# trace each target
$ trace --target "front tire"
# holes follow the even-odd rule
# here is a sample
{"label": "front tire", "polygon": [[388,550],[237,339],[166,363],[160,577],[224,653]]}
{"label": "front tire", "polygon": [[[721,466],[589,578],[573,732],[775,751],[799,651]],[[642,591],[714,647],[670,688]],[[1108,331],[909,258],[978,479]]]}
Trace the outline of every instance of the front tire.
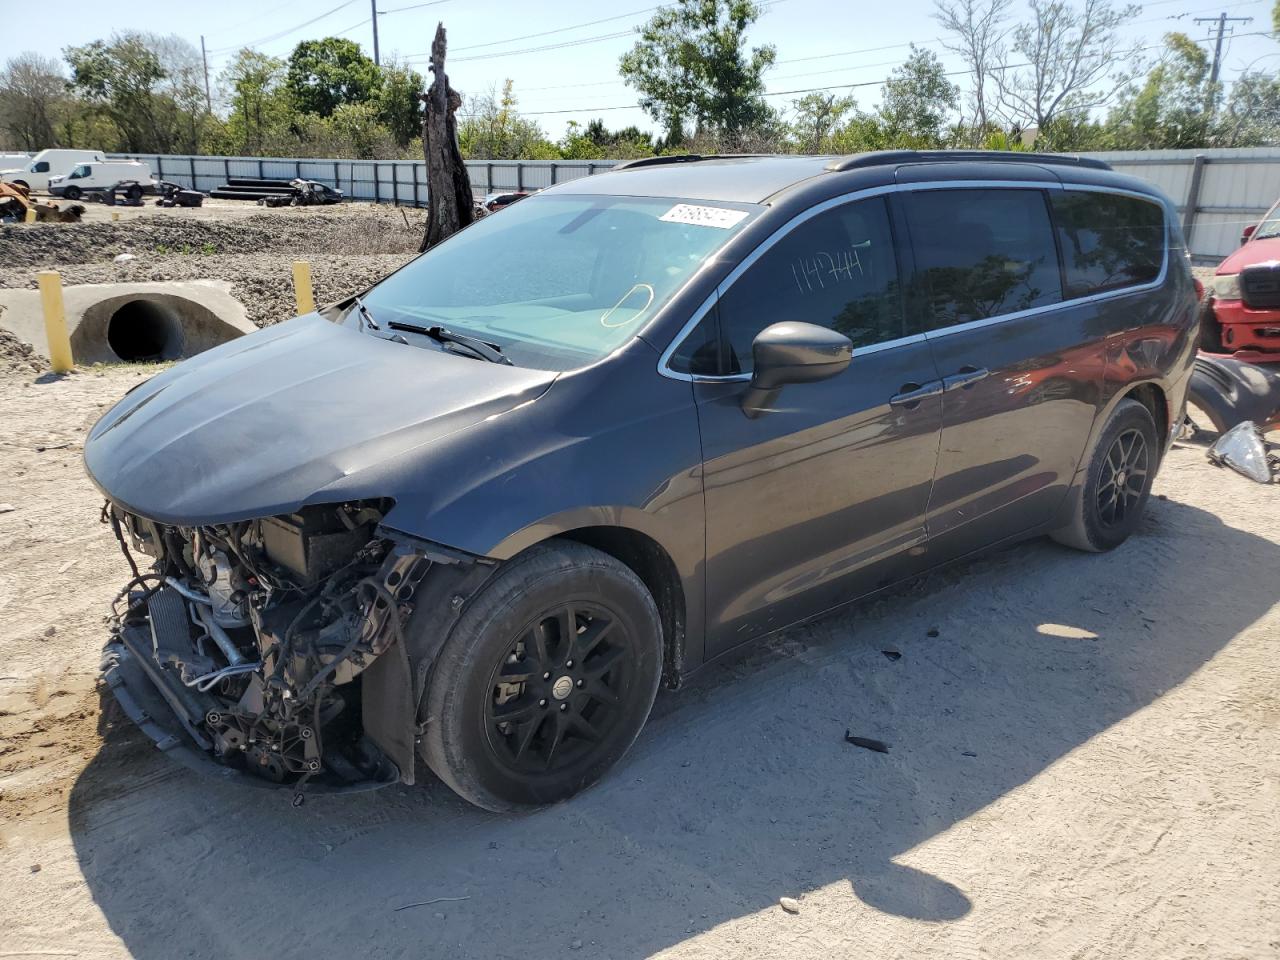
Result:
{"label": "front tire", "polygon": [[551,541],[531,549],[502,568],[468,604],[434,664],[427,691],[422,756],[429,767],[461,797],[485,809],[502,812],[564,800],[594,783],[630,748],[648,716],[659,685],[662,661],[661,620],[652,596],[632,570],[605,553],[571,541]]}
{"label": "front tire", "polygon": [[1136,400],[1124,399],[1116,407],[1102,432],[1090,458],[1084,481],[1072,494],[1072,515],[1069,523],[1050,535],[1060,543],[1089,552],[1113,550],[1129,537],[1141,521],[1151,490],[1160,456],[1158,435],[1150,411]]}
{"label": "front tire", "polygon": [[63,195],[66,199],[73,201],[80,199],[81,195],[81,191],[79,187],[74,186],[70,186],[65,189]]}

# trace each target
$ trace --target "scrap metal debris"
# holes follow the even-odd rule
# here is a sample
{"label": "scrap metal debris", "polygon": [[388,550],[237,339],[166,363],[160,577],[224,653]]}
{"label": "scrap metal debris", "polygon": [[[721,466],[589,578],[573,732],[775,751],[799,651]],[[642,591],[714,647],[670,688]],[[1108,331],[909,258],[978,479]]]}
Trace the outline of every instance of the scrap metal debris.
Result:
{"label": "scrap metal debris", "polygon": [[892,662],[895,662],[902,658],[902,654],[898,650],[886,649],[881,651],[884,656]]}
{"label": "scrap metal debris", "polygon": [[340,203],[343,197],[342,192],[329,187],[320,182],[302,179],[295,179],[290,182],[291,193],[260,197],[257,204],[269,207],[326,205]]}
{"label": "scrap metal debris", "polygon": [[885,754],[889,753],[889,746],[882,741],[875,739],[856,736],[851,733],[851,731],[846,731],[845,740],[850,743],[860,747],[871,751]]}
{"label": "scrap metal debris", "polygon": [[31,200],[28,189],[20,185],[8,183],[0,183],[0,222],[20,223],[25,221],[28,211],[34,211],[37,222],[78,222],[86,209],[82,204],[74,203],[62,208],[55,202],[40,202]]}

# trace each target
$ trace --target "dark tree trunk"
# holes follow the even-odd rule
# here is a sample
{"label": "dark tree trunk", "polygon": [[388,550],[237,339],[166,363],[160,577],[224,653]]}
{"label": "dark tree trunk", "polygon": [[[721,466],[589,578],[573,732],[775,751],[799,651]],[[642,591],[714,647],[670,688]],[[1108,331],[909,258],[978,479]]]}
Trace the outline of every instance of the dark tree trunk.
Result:
{"label": "dark tree trunk", "polygon": [[446,46],[446,31],[440,22],[432,44],[430,69],[434,80],[423,98],[425,107],[423,121],[423,143],[427,171],[428,205],[427,229],[419,251],[425,251],[473,221],[473,199],[469,176],[458,147],[455,114],[461,103],[461,96],[450,88],[445,70]]}

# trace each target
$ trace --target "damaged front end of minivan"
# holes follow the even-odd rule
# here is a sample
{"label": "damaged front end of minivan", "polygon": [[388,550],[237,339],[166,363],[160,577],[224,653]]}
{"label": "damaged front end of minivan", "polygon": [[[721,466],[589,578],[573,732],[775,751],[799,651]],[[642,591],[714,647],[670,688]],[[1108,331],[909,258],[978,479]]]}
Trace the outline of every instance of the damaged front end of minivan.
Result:
{"label": "damaged front end of minivan", "polygon": [[251,774],[265,784],[334,791],[368,789],[400,781],[412,783],[420,678],[415,678],[405,631],[428,572],[435,566],[453,566],[455,580],[476,562],[394,532],[381,525],[391,501],[375,500],[301,507],[295,513],[232,523],[187,527],[157,523],[107,502],[102,517],[113,529],[135,575],[116,602],[112,635],[104,655],[104,678],[125,711],[162,749],[189,765],[223,775]]}

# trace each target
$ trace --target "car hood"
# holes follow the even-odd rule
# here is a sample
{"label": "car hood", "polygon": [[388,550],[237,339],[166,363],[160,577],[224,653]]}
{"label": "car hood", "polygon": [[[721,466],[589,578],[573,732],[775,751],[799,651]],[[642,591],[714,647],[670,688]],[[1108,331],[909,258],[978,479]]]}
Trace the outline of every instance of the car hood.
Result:
{"label": "car hood", "polygon": [[429,456],[433,442],[541,396],[555,378],[555,373],[487,363],[451,353],[388,341],[310,314],[224,344],[183,363],[135,388],[97,422],[85,443],[84,458],[90,477],[109,498],[130,511],[164,523],[196,526],[292,512],[304,504],[369,497],[396,497],[396,480],[412,472],[413,458]]}
{"label": "car hood", "polygon": [[1222,261],[1216,271],[1216,275],[1231,275],[1239,273],[1243,268],[1255,264],[1270,261],[1280,261],[1280,237],[1270,237],[1264,239],[1252,240],[1243,245]]}

